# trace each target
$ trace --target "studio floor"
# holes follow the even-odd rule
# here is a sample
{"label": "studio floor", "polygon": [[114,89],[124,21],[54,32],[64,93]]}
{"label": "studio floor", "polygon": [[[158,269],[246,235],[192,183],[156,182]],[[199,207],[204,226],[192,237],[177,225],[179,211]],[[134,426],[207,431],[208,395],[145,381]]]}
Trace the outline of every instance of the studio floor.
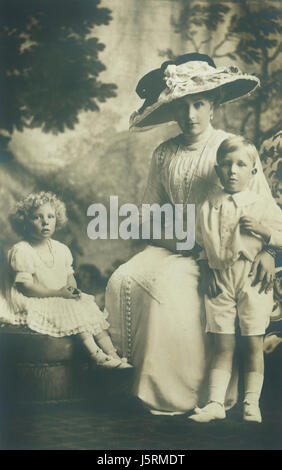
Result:
{"label": "studio floor", "polygon": [[1,450],[161,450],[282,450],[282,405],[281,394],[277,389],[275,394],[270,394],[265,390],[262,398],[263,424],[243,423],[241,418],[242,410],[238,404],[227,414],[227,420],[202,424],[189,421],[185,415],[176,417],[160,416],[153,416],[147,412],[131,397],[122,391],[122,387],[118,390],[115,378],[115,386],[109,386],[98,395],[93,394],[93,398],[85,402],[64,404],[52,404],[36,406],[16,406],[1,411],[0,440]]}

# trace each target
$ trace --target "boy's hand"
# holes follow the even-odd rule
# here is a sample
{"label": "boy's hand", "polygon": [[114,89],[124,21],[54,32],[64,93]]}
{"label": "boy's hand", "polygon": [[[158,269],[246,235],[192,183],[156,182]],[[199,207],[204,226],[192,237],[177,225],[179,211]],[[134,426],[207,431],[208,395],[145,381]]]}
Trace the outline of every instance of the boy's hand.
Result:
{"label": "boy's hand", "polygon": [[214,298],[218,296],[222,292],[218,285],[217,284],[215,276],[213,271],[211,270],[207,276],[205,283],[206,281],[206,294],[207,294],[209,298]]}
{"label": "boy's hand", "polygon": [[259,222],[258,222],[252,217],[246,216],[242,216],[239,221],[240,227],[249,232],[252,232],[258,235],[259,235],[268,243],[270,239],[271,235],[271,234],[268,228]]}
{"label": "boy's hand", "polygon": [[257,233],[261,229],[261,225],[257,220],[252,217],[246,216],[242,216],[239,221],[240,225],[243,229]]}
{"label": "boy's hand", "polygon": [[199,283],[200,293],[206,295],[210,298],[212,298],[216,297],[222,292],[218,285],[217,286],[215,275],[212,269],[206,264],[201,263],[200,268],[200,279]]}

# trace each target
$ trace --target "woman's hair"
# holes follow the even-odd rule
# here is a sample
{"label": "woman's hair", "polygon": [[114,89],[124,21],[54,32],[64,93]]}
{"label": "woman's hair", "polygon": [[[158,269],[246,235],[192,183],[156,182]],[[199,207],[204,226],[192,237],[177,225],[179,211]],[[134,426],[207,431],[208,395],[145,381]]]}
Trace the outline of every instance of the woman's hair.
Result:
{"label": "woman's hair", "polygon": [[221,90],[219,89],[215,89],[213,90],[212,90],[201,92],[202,97],[206,99],[212,103],[215,108],[220,105],[221,99]]}
{"label": "woman's hair", "polygon": [[215,109],[219,106],[220,102],[221,94],[220,90],[211,90],[207,91],[204,91],[199,93],[186,95],[180,98],[177,98],[167,105],[171,107],[177,106],[180,101],[181,103],[183,99],[187,96],[193,97],[194,96],[199,95],[199,99],[201,98],[200,97],[209,101],[214,109]]}
{"label": "woman's hair", "polygon": [[56,229],[60,229],[67,223],[66,206],[54,193],[42,191],[38,193],[32,193],[27,196],[16,204],[14,211],[9,215],[9,220],[12,227],[15,232],[20,236],[25,237],[29,235],[29,225],[28,220],[34,210],[38,209],[41,206],[48,203],[54,208],[56,217]]}
{"label": "woman's hair", "polygon": [[258,153],[256,148],[253,143],[244,137],[240,136],[230,136],[223,141],[218,148],[217,153],[217,163],[220,163],[224,156],[229,153],[244,148],[254,166],[257,160]]}

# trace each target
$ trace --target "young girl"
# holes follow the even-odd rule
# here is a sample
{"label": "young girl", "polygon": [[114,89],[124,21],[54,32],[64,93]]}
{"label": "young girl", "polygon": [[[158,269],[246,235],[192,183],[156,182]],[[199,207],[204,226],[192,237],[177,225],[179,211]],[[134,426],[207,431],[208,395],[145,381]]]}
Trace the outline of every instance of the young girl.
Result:
{"label": "young girl", "polygon": [[56,337],[75,335],[79,336],[95,364],[107,368],[127,368],[131,366],[118,356],[107,331],[109,324],[104,313],[100,311],[94,300],[93,296],[85,294],[78,289],[73,273],[71,252],[66,245],[52,239],[55,230],[61,228],[67,221],[65,204],[50,192],[42,192],[31,194],[17,204],[14,212],[10,217],[11,224],[14,229],[23,239],[9,250],[8,261],[14,273],[14,283],[10,291],[11,303],[18,324],[24,324],[34,331]]}

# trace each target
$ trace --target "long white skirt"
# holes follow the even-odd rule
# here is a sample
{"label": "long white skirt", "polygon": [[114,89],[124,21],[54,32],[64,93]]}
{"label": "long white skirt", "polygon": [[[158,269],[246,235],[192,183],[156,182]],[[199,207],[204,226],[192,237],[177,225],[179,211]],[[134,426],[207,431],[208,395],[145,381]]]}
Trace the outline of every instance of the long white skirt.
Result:
{"label": "long white skirt", "polygon": [[[149,246],[115,271],[109,281],[106,292],[106,306],[112,339],[120,354],[127,356],[130,362],[135,366],[134,393],[143,403],[149,409],[153,412],[184,413],[204,404],[207,398],[207,386],[208,372],[212,351],[211,337],[205,333],[205,313],[202,299],[198,292],[199,269],[194,259],[174,254],[162,248]],[[237,366],[233,374],[227,393],[226,408],[232,407],[237,401]]]}

